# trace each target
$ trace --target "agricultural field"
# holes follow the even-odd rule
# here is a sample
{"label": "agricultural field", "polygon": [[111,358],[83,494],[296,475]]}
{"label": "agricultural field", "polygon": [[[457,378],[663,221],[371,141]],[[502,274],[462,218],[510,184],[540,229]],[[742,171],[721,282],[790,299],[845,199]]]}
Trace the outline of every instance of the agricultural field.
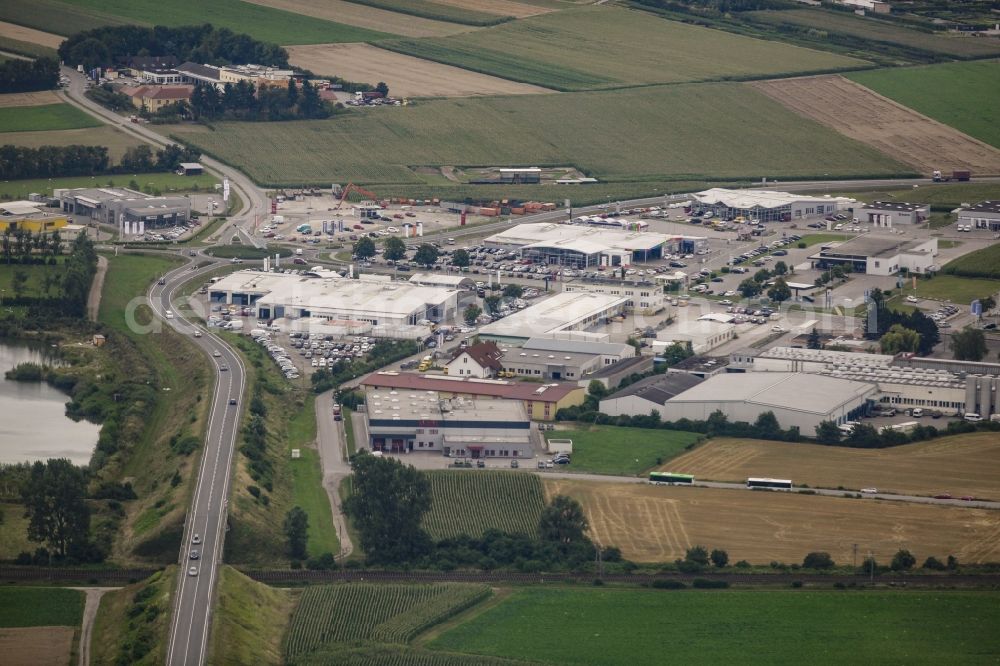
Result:
{"label": "agricultural field", "polygon": [[640,562],[664,562],[683,557],[687,548],[697,545],[727,550],[731,561],[746,560],[757,565],[777,561],[789,563],[800,562],[810,551],[827,551],[837,563],[852,563],[853,545],[872,551],[880,562],[889,559],[899,548],[907,548],[921,560],[932,555],[941,559],[953,553],[960,561],[978,563],[1000,560],[1000,514],[991,510],[761,491],[651,486],[637,483],[615,484],[549,479],[544,481],[547,498],[563,493],[580,501],[590,522],[591,536],[603,544],[620,547],[625,558]]}
{"label": "agricultural field", "polygon": [[0,107],[0,133],[39,131],[52,131],[98,127],[102,125],[100,121],[76,107],[65,103],[59,103],[36,106],[14,106]]}
{"label": "agricultural field", "polygon": [[862,663],[920,663],[977,664],[1000,652],[1000,638],[994,629],[1000,621],[1000,596],[995,592],[924,591],[867,591],[863,592],[742,590],[721,592],[547,588],[527,588],[515,590],[508,599],[435,639],[428,646],[483,655],[494,655],[549,663],[612,666],[656,663],[668,651],[670,663],[800,663],[806,654],[809,662],[823,664]]}
{"label": "agricultural field", "polygon": [[39,587],[18,587],[8,586],[0,589],[0,627],[63,626],[77,627],[81,624],[84,604],[84,595],[81,591],[65,588]]}
{"label": "agricultural field", "polygon": [[[271,185],[354,181],[391,195],[391,185],[426,185],[411,166],[515,165],[572,166],[602,181],[649,184],[647,191],[672,187],[668,181],[700,181],[749,178],[789,178],[828,174],[830,178],[911,174],[912,170],[893,159],[792,112],[743,84],[703,84],[653,87],[632,91],[625,106],[619,93],[606,92],[425,101],[408,107],[356,110],[325,121],[266,123],[218,123],[212,128],[184,125],[171,127],[172,135],[246,171],[256,182]],[[537,199],[549,191],[562,198],[569,190],[539,186]],[[664,109],[670,109],[669,122],[665,121]]]}
{"label": "agricultural field", "polygon": [[546,439],[573,439],[572,463],[567,467],[568,471],[634,476],[682,453],[686,447],[693,445],[702,436],[694,433],[666,430],[651,430],[610,426],[593,426],[583,429],[553,431],[546,433]]}
{"label": "agricultural field", "polygon": [[366,29],[408,37],[441,37],[474,30],[473,26],[427,19],[356,3],[349,0],[245,0],[248,2],[298,14]]}
{"label": "agricultural field", "polygon": [[348,583],[339,585],[311,586],[305,590],[294,612],[283,643],[283,653],[288,663],[296,663],[311,652],[364,645],[405,644],[421,632],[488,598],[492,594],[487,586],[447,583],[439,583],[431,585],[406,584]]}
{"label": "agricultural field", "polygon": [[[21,25],[0,20],[0,37],[54,49],[58,47],[64,39],[60,36]],[[9,19],[10,9],[5,2],[0,10],[0,19]]]}
{"label": "agricultural field", "polygon": [[163,193],[176,193],[196,191],[210,191],[219,180],[209,173],[196,176],[184,176],[163,172],[165,173],[121,174],[90,177],[85,176],[49,179],[27,179],[0,182],[0,200],[11,200],[26,199],[30,193],[37,193],[51,195],[54,189],[102,186],[117,187],[128,187],[129,183],[134,180],[142,190],[157,190]]}
{"label": "agricultural field", "polygon": [[[667,83],[737,79],[851,69],[867,64],[861,60],[662,19],[643,12],[616,7],[599,6],[573,9],[527,18],[470,34],[417,40],[396,40],[378,44],[391,50],[500,77],[564,91],[588,90]],[[619,97],[619,107],[627,108],[631,99]]]}
{"label": "agricultural field", "polygon": [[218,27],[225,27],[239,33],[246,33],[257,39],[282,45],[298,44],[367,41],[388,38],[389,34],[302,15],[265,6],[234,0],[217,0],[207,3],[196,0],[171,0],[167,2],[156,0],[64,0],[66,4],[85,11],[100,11],[127,19],[131,22],[177,27],[191,24],[193,20],[198,23],[211,23]]}
{"label": "agricultural field", "polygon": [[[129,148],[140,145],[142,141],[110,126],[101,125],[93,128],[52,131],[39,131],[7,132],[2,134],[2,143],[5,144],[36,148],[47,145],[54,145],[58,146],[75,145],[102,146],[108,147],[110,159],[114,163],[118,162]],[[100,176],[102,181],[106,176]]]}
{"label": "agricultural field", "polygon": [[73,627],[59,626],[38,626],[36,627],[0,628],[0,652],[4,657],[4,663],[8,666],[31,666],[62,665],[74,663],[74,643],[77,629]]}
{"label": "agricultural field", "polygon": [[[977,183],[973,181],[964,183],[955,182],[947,183],[928,183],[918,187],[873,189],[861,191],[836,192],[834,196],[848,196],[867,201],[883,200],[888,201],[896,200],[917,203],[931,204],[932,209],[949,211],[960,206],[964,202],[975,202],[991,199],[1000,199],[1000,183],[992,182]],[[829,192],[817,192],[817,194],[825,194]]]}
{"label": "agricultural field", "polygon": [[471,666],[526,666],[524,661],[476,656],[474,658],[467,654],[419,649],[403,646],[388,646],[334,649],[311,654],[296,659],[292,666]]}
{"label": "agricultural field", "polygon": [[288,47],[290,63],[321,75],[335,75],[351,81],[386,82],[393,97],[461,97],[483,95],[500,95],[549,93],[548,89],[487,75],[386,50],[367,44],[319,44]]}
{"label": "agricultural field", "polygon": [[[130,19],[101,11],[97,8],[77,7],[59,0],[5,0],[0,5],[0,20],[34,29],[31,35],[19,36],[6,27],[0,28],[0,35],[57,48],[64,37],[83,31],[107,25],[124,25],[128,24],[151,25],[148,21],[138,18]],[[33,34],[38,32],[39,39]]]}
{"label": "agricultural field", "polygon": [[16,56],[27,58],[36,58],[45,57],[57,59],[58,55],[55,49],[45,46],[29,42],[23,41],[0,35],[0,50],[6,54],[5,57],[9,59]]}
{"label": "agricultural field", "polygon": [[949,437],[884,449],[853,449],[810,444],[731,438],[714,439],[662,466],[661,470],[693,474],[697,479],[740,482],[753,475],[791,479],[797,484],[807,484],[812,487],[859,489],[873,486],[884,492],[925,495],[948,492],[955,496],[971,495],[983,498],[1000,499],[1000,478],[995,472],[1000,466],[1000,439],[993,433],[982,432]]}
{"label": "agricultural field", "polygon": [[[544,2],[519,2],[515,0],[435,0],[437,4],[442,4],[476,11],[517,18],[524,18],[549,12],[559,7],[560,0]],[[562,3],[561,7],[567,7],[566,3]]]}
{"label": "agricultural field", "polygon": [[[909,165],[928,177],[933,170],[969,169],[977,175],[1000,174],[1000,152],[997,148],[916,112],[853,81],[840,76],[823,76],[756,82],[750,85],[781,103],[791,110],[837,131],[850,138],[866,144]],[[993,72],[1000,76],[1000,66]]]}
{"label": "agricultural field", "polygon": [[993,244],[978,250],[974,251],[954,259],[946,264],[942,270],[945,274],[970,278],[979,278],[1000,280],[1000,244]]}
{"label": "agricultural field", "polygon": [[1000,62],[993,60],[980,62],[952,63],[920,67],[889,69],[852,73],[850,79],[890,99],[1000,149],[1000,86],[995,85],[1000,76]]}
{"label": "agricultural field", "polygon": [[[931,280],[917,280],[916,295],[921,298],[926,298],[943,301],[948,300],[961,306],[968,306],[974,299],[995,296],[1000,290],[1000,281],[961,277],[950,275],[940,275]],[[941,241],[939,247],[944,243],[948,241]]]}
{"label": "agricultural field", "polygon": [[512,533],[535,534],[544,504],[544,500],[541,480],[536,475],[513,472],[472,470],[466,471],[439,470],[426,472],[431,482],[432,505],[423,522],[425,528],[433,539],[438,540],[455,537],[464,534],[477,537],[490,528]]}
{"label": "agricultural field", "polygon": [[[487,26],[496,24],[511,19],[493,12],[484,12],[454,3],[443,3],[432,0],[349,0],[352,2],[385,10],[427,19],[476,26]],[[502,0],[495,4],[502,4]]]}
{"label": "agricultural field", "polygon": [[912,49],[961,58],[974,58],[1000,55],[1000,43],[994,40],[973,38],[968,36],[952,36],[945,33],[916,30],[899,24],[866,17],[860,17],[843,12],[817,9],[794,9],[790,10],[749,12],[746,17],[775,25],[788,24],[822,31],[826,33],[840,33],[868,42],[883,42]]}
{"label": "agricultural field", "polygon": [[36,92],[16,93],[0,94],[0,110],[4,109],[20,107],[36,107],[46,105],[53,105],[57,104],[61,101],[54,91],[40,91]]}

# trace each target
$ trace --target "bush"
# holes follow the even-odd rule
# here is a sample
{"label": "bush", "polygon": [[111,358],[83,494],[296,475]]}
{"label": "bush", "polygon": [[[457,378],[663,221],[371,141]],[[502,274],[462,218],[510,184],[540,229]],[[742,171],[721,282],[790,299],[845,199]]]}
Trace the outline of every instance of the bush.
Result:
{"label": "bush", "polygon": [[657,589],[669,589],[667,590],[685,589],[686,585],[682,581],[670,579],[671,580],[655,580],[651,583],[651,587]]}
{"label": "bush", "polygon": [[829,553],[823,552],[811,552],[804,558],[802,566],[805,568],[821,570],[834,568],[835,564]]}
{"label": "bush", "polygon": [[923,569],[938,571],[943,571],[947,568],[945,564],[933,556],[929,556],[925,561],[922,566]]}
{"label": "bush", "polygon": [[728,555],[726,551],[717,549],[711,551],[710,559],[715,567],[720,568],[725,567],[728,563]]}
{"label": "bush", "polygon": [[894,556],[889,567],[894,571],[907,571],[913,568],[916,563],[916,558],[907,549],[900,549]]}
{"label": "bush", "polygon": [[796,589],[804,587],[803,586],[803,582],[798,580],[791,582],[791,587]]}
{"label": "bush", "polygon": [[729,581],[698,578],[695,578],[692,584],[694,588],[701,589],[724,589],[729,588],[730,584]]}
{"label": "bush", "polygon": [[337,564],[335,558],[332,553],[327,552],[317,557],[308,559],[306,563],[306,568],[310,570],[331,570],[337,568]]}

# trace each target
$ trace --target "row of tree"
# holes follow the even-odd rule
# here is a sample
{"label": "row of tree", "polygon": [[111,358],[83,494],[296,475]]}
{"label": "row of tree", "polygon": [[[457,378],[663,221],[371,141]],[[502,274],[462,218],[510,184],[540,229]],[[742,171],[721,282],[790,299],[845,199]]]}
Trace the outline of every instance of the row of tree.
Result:
{"label": "row of tree", "polygon": [[189,61],[208,64],[242,64],[255,63],[281,67],[288,66],[288,52],[277,45],[256,40],[246,34],[236,33],[226,28],[217,28],[208,23],[198,26],[185,26],[171,27],[163,26],[145,27],[133,25],[107,26],[79,32],[71,36],[60,45],[58,52],[62,60],[73,65],[83,64],[86,69],[115,65],[133,56],[175,57],[180,62]]}
{"label": "row of tree", "polygon": [[[0,237],[0,261],[5,264],[15,264],[48,263],[63,253],[63,242],[58,230],[48,233],[41,232],[33,233],[21,228],[11,230],[8,226]],[[17,287],[18,279],[15,273],[14,295],[21,296]]]}
{"label": "row of tree", "polygon": [[200,152],[191,148],[172,145],[158,151],[154,154],[149,145],[143,144],[128,149],[118,165],[112,166],[107,147],[78,145],[29,147],[9,145],[0,146],[0,178],[7,180],[80,176],[92,176],[116,173],[137,173],[175,170],[180,163],[198,161],[201,156]]}
{"label": "row of tree", "polygon": [[298,119],[319,119],[329,117],[331,108],[320,98],[318,89],[306,80],[300,85],[290,78],[285,88],[268,86],[257,89],[252,82],[242,80],[236,83],[226,83],[222,91],[213,85],[196,84],[189,103],[180,102],[173,112],[182,116],[189,116],[195,120],[232,119],[250,121],[280,121]]}
{"label": "row of tree", "polygon": [[50,58],[40,58],[33,60],[26,60],[18,58],[11,58],[0,63],[0,93],[9,93],[28,92],[53,89],[58,85],[59,73],[58,63]]}

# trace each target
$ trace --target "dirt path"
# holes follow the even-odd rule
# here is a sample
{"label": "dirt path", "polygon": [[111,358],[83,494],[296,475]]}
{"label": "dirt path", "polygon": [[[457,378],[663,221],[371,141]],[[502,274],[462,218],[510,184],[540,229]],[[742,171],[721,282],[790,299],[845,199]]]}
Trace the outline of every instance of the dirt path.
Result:
{"label": "dirt path", "polygon": [[336,525],[341,548],[337,558],[346,558],[354,549],[348,533],[346,518],[342,510],[338,489],[341,481],[352,473],[346,458],[347,453],[342,422],[335,422],[332,417],[333,392],[329,391],[318,396],[315,401],[315,410],[317,421],[317,446],[320,454],[323,476],[323,485],[330,501],[334,524]]}
{"label": "dirt path", "polygon": [[85,606],[83,616],[79,652],[79,666],[88,666],[90,662],[90,648],[93,628],[101,597],[107,592],[119,588],[109,587],[79,587],[74,589],[78,589],[86,594]]}
{"label": "dirt path", "polygon": [[97,271],[94,277],[88,297],[87,306],[88,317],[91,321],[96,322],[98,317],[100,303],[104,280],[108,265],[107,259],[102,256],[98,256],[98,262]]}

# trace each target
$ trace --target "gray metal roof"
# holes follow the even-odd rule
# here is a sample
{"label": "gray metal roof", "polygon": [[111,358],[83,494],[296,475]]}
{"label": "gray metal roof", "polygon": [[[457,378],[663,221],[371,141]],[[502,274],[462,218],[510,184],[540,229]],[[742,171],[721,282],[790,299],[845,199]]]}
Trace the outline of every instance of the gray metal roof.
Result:
{"label": "gray metal roof", "polygon": [[681,373],[669,372],[664,374],[656,375],[642,379],[608,396],[603,400],[612,400],[635,395],[660,405],[664,405],[672,398],[691,389],[706,380],[688,373]]}
{"label": "gray metal roof", "polygon": [[552,352],[620,355],[630,346],[624,343],[607,343],[573,340],[562,340],[537,337],[529,339],[522,345],[522,349]]}
{"label": "gray metal roof", "polygon": [[711,403],[744,402],[767,408],[776,408],[825,415],[842,405],[877,390],[874,384],[866,383],[814,374],[775,372],[752,372],[745,373],[720,374],[708,378],[694,387],[671,399],[673,403],[688,402],[707,402]]}

